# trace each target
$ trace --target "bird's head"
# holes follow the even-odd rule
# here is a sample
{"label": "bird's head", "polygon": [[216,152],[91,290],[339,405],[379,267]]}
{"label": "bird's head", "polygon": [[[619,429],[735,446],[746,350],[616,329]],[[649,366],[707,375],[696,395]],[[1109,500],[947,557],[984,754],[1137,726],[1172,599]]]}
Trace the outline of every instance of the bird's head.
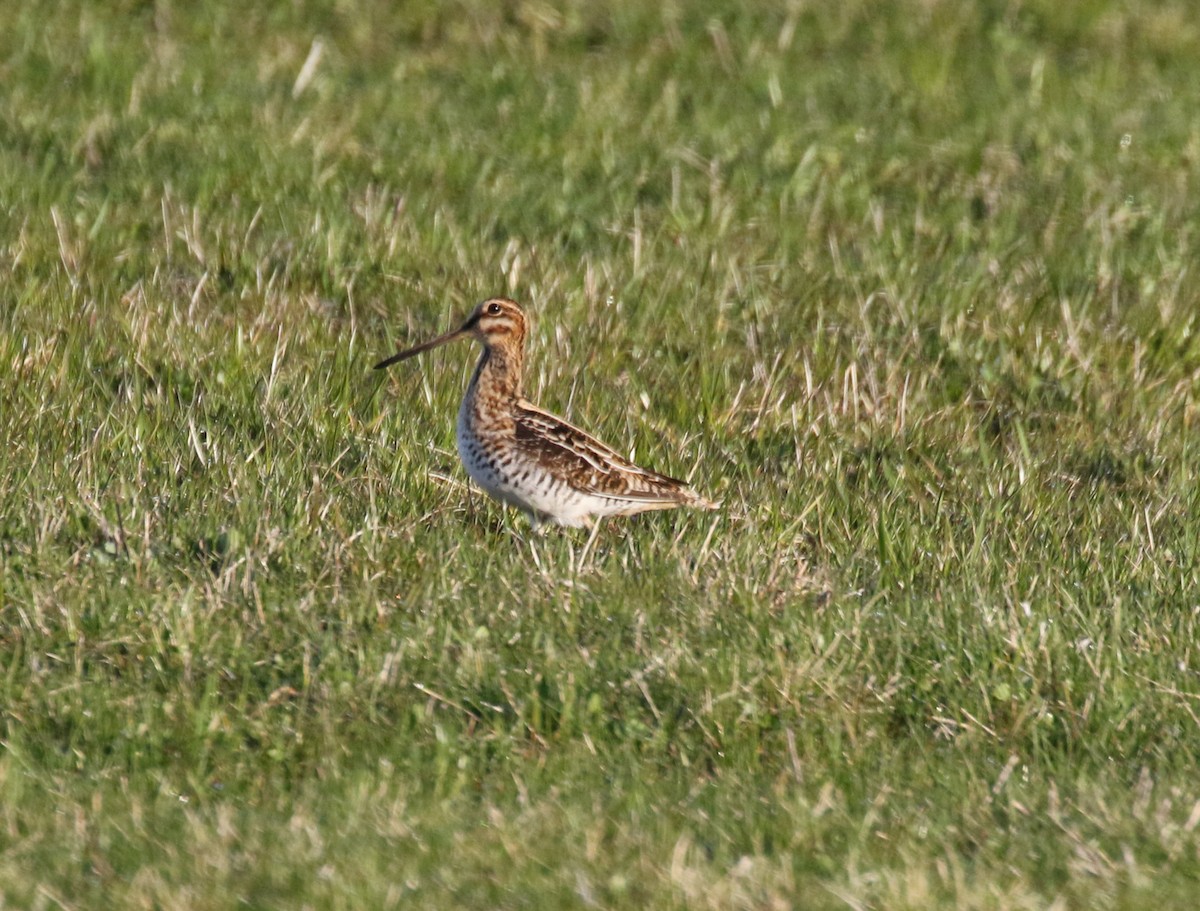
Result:
{"label": "bird's head", "polygon": [[515,301],[505,298],[491,298],[478,304],[459,327],[431,340],[399,352],[375,365],[375,369],[382,369],[426,351],[461,338],[473,337],[489,348],[523,346],[527,328],[527,320],[521,308]]}

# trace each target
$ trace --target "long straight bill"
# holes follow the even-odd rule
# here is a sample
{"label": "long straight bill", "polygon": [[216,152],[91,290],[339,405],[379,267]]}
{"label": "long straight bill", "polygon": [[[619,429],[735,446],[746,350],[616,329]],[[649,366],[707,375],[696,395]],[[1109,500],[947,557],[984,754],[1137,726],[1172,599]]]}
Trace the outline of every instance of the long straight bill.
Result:
{"label": "long straight bill", "polygon": [[376,370],[384,369],[396,363],[410,358],[431,349],[455,340],[467,334],[465,330],[461,328],[453,330],[424,343],[399,352],[373,365]]}

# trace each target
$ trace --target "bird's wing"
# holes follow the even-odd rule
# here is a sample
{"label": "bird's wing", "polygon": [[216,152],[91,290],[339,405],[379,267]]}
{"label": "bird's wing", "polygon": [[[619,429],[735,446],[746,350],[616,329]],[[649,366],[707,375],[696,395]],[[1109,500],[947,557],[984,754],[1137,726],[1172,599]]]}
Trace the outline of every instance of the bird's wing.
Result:
{"label": "bird's wing", "polygon": [[705,503],[684,482],[638,466],[621,456],[610,447],[564,420],[523,400],[518,403],[515,425],[516,442],[549,471],[568,480],[576,488],[595,496],[649,503]]}

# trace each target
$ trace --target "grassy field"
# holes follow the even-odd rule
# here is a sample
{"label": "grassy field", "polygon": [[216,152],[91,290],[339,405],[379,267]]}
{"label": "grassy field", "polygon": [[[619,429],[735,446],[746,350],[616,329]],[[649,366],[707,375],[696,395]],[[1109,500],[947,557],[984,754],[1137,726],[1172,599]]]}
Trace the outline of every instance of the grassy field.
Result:
{"label": "grassy field", "polygon": [[[398,908],[615,909],[1192,909],[1200,882],[1200,21],[1186,0],[925,0],[768,3],[308,2],[269,4],[119,0],[0,5],[0,907],[50,909]],[[529,397],[725,503],[722,511],[655,514],[611,523],[585,558],[586,532],[531,534],[526,521],[471,490],[453,448],[453,415],[476,353],[461,345],[374,375],[377,358],[436,333],[491,294],[514,295],[531,309]]]}

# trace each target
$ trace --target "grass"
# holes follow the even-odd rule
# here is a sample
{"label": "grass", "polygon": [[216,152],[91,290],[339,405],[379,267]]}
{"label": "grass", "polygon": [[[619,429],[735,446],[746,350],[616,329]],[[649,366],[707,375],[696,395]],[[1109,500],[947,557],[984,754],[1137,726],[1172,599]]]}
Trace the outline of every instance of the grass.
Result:
{"label": "grass", "polygon": [[[0,12],[0,828],[0,905],[36,908],[795,908],[1191,908],[1200,872],[1200,529],[1198,205],[1200,31],[1186,2],[694,3],[220,4],[114,3],[6,4]],[[722,512],[659,514],[611,524],[586,560],[580,534],[530,535],[525,521],[469,490],[453,449],[453,414],[472,362],[464,347],[376,376],[369,365],[500,292],[532,308],[530,397],[725,502]]]}

